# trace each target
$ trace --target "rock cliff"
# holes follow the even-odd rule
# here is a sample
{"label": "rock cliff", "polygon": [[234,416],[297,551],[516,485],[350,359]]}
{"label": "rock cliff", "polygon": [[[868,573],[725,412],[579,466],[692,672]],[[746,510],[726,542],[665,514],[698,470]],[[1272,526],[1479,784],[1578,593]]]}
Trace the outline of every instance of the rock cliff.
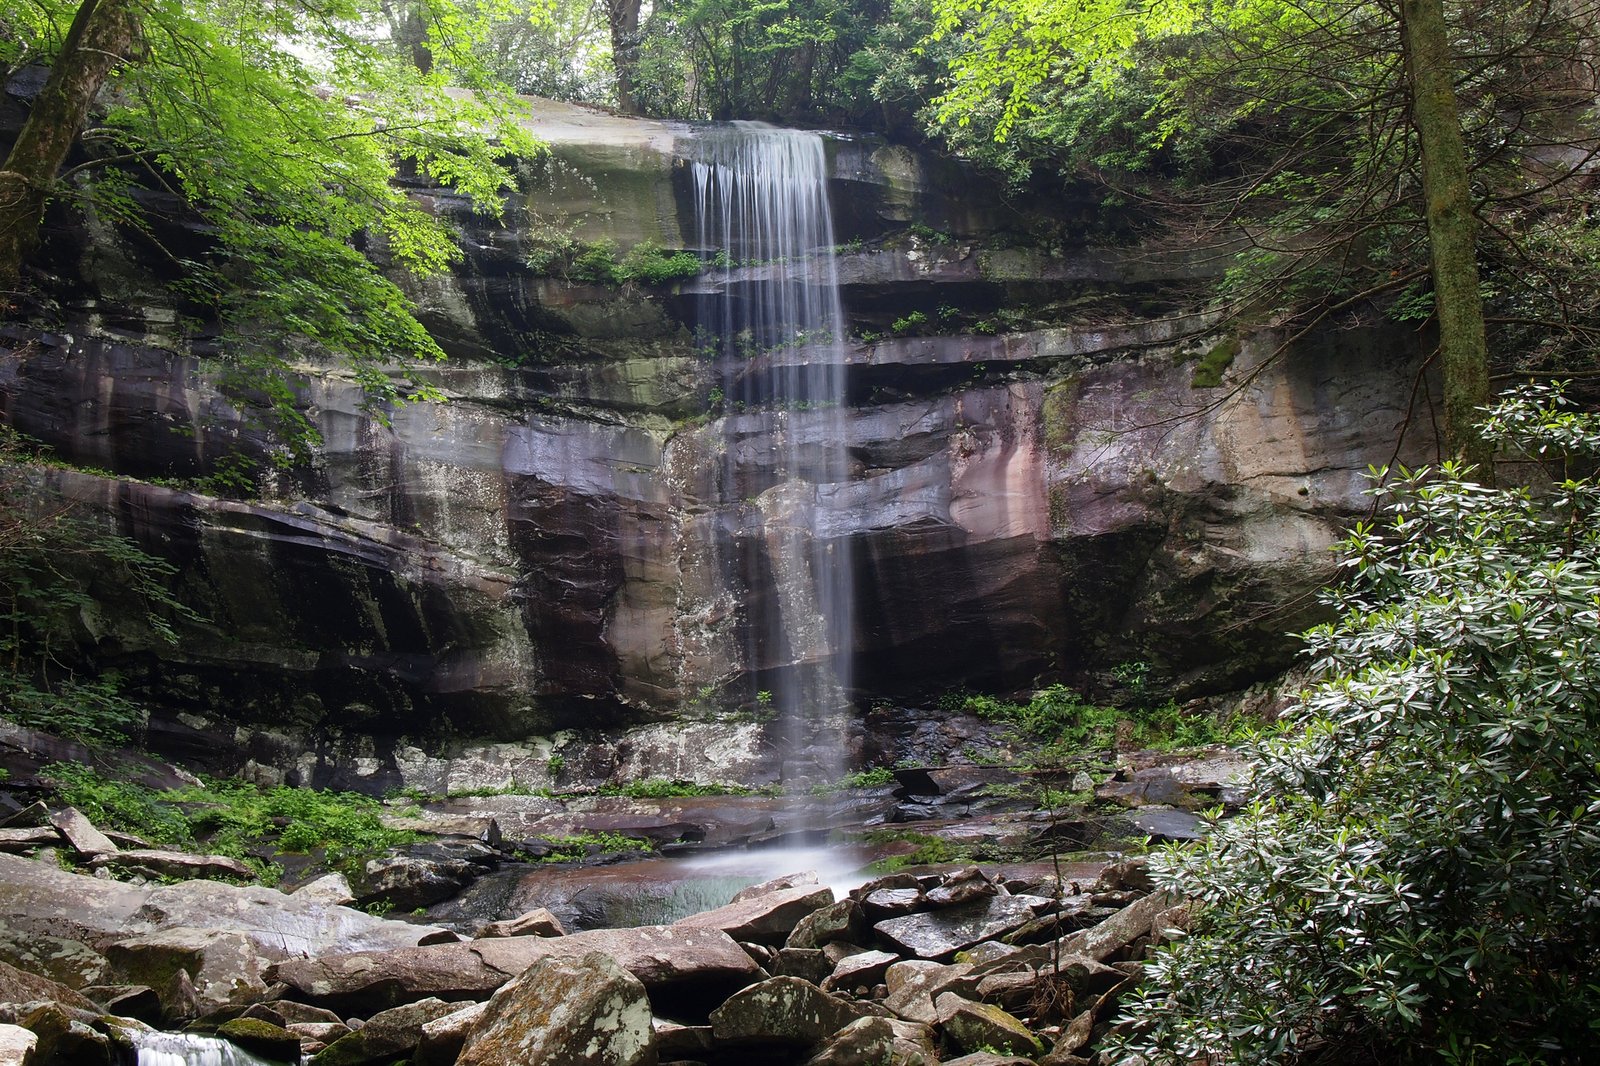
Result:
{"label": "rock cliff", "polygon": [[[267,462],[274,444],[217,389],[216,337],[188,322],[132,234],[60,217],[50,239],[56,313],[0,333],[0,402],[12,426],[50,445],[68,466],[29,474],[181,567],[176,585],[207,619],[167,647],[108,611],[83,623],[82,647],[173,714],[156,732],[171,744],[198,743],[189,715],[265,727],[245,753],[272,762],[282,746],[355,744],[344,761],[392,759],[398,738],[509,738],[760,712],[749,700],[786,661],[751,632],[752,605],[777,594],[764,531],[798,514],[775,479],[773,429],[804,446],[827,422],[801,409],[773,423],[726,403],[721,382],[781,372],[796,350],[753,352],[737,366],[718,365],[694,333],[735,277],[758,279],[783,264],[743,264],[666,284],[600,284],[537,268],[551,240],[699,250],[687,172],[696,130],[539,103],[534,122],[552,152],[530,168],[525,201],[504,227],[423,186],[415,197],[459,224],[467,259],[447,276],[410,287],[450,361],[428,373],[450,402],[395,408],[384,425],[340,366],[305,353],[302,408],[324,437],[314,465],[283,473]],[[1006,690],[1141,661],[1184,694],[1221,691],[1262,678],[1287,662],[1342,523],[1363,510],[1361,470],[1424,447],[1416,433],[1400,440],[1417,373],[1416,352],[1381,327],[1329,330],[1291,344],[1268,328],[1242,338],[1208,332],[1188,309],[1207,260],[1111,239],[1094,200],[1014,205],[960,166],[872,140],[830,139],[842,295],[854,334],[842,348],[849,381],[847,521],[815,533],[854,561],[858,607],[853,638],[859,701],[928,699],[947,689]],[[264,477],[260,498],[233,500],[203,490],[238,456]]]}

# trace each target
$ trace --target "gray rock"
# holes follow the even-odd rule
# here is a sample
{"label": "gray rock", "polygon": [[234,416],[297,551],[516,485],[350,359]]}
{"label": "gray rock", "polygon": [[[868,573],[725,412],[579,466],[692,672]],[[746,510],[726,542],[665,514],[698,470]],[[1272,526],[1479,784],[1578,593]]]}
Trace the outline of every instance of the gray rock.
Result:
{"label": "gray rock", "polygon": [[885,972],[885,981],[889,994],[883,1005],[904,1021],[928,1025],[936,1024],[938,1020],[934,997],[948,990],[968,990],[977,984],[971,977],[971,964],[944,965],[926,960],[908,960],[891,965]]}
{"label": "gray rock", "polygon": [[[730,903],[740,903],[776,891],[801,887],[817,886],[819,882],[815,871],[805,871],[782,876],[741,889],[731,898]],[[801,946],[816,946],[814,945],[797,945]]]}
{"label": "gray rock", "polygon": [[[244,934],[178,927],[124,939],[106,947],[110,975],[121,983],[146,985],[158,991],[167,1020],[183,1019],[229,1007],[242,1007],[266,997],[267,987],[262,975],[267,962],[253,939]],[[173,983],[180,970],[187,975],[193,996],[192,1004],[182,982]]]}
{"label": "gray rock", "polygon": [[866,896],[864,903],[869,914],[876,918],[880,918],[909,914],[920,905],[922,898],[921,889],[914,887],[879,889]]}
{"label": "gray rock", "polygon": [[0,852],[12,854],[28,854],[40,847],[59,844],[62,839],[61,833],[52,826],[34,827],[0,828]]}
{"label": "gray rock", "polygon": [[889,1020],[877,1017],[865,1017],[853,1021],[831,1036],[804,1062],[803,1066],[883,1066],[896,1063],[894,1056],[896,1034],[893,1025]]}
{"label": "gray rock", "polygon": [[835,967],[822,949],[792,948],[785,947],[777,951],[769,968],[773,976],[793,976],[820,986]]}
{"label": "gray rock", "polygon": [[712,1049],[714,1040],[712,1028],[708,1025],[686,1025],[658,1017],[653,1019],[653,1026],[656,1036],[658,1054],[663,1061],[701,1058]]}
{"label": "gray rock", "polygon": [[1002,890],[987,878],[979,867],[973,866],[955,872],[944,878],[940,885],[924,893],[923,902],[928,906],[934,908],[948,907],[999,894]]}
{"label": "gray rock", "polygon": [[608,954],[652,989],[699,989],[715,995],[748,983],[760,973],[751,958],[721,930],[657,926],[585,931],[562,937],[508,937],[380,952],[364,952],[282,961],[268,971],[272,979],[286,983],[299,998],[359,1015],[432,996],[453,1001],[485,999],[512,978],[545,957],[576,958],[594,950]]}
{"label": "gray rock", "polygon": [[848,897],[809,913],[799,921],[786,942],[786,946],[797,948],[819,948],[835,941],[847,941],[857,943],[865,939],[867,926],[861,904]]}
{"label": "gray rock", "polygon": [[566,930],[556,916],[542,906],[511,919],[487,923],[475,933],[475,938],[487,938],[517,936],[532,936],[549,937],[566,935]]}
{"label": "gray rock", "polygon": [[986,940],[996,938],[1022,926],[1033,918],[1033,909],[1024,899],[1008,896],[987,896],[941,910],[907,915],[878,922],[874,927],[879,934],[906,954],[927,959],[948,959],[957,952]]}
{"label": "gray rock", "polygon": [[26,932],[0,927],[0,960],[25,971],[47,977],[75,989],[100,982],[108,966],[103,955],[78,941],[32,932]]}
{"label": "gray rock", "polygon": [[709,1014],[714,1038],[718,1044],[749,1044],[772,1043],[803,1047],[812,1046],[838,1032],[854,1020],[867,1016],[867,1011],[853,1003],[827,993],[809,982],[793,977],[775,977],[741,990]]}
{"label": "gray rock", "polygon": [[5,1023],[0,1025],[0,1066],[34,1066],[34,1052],[39,1038],[31,1031],[15,1025]]}
{"label": "gray rock", "polygon": [[314,902],[329,906],[337,906],[353,903],[355,898],[347,878],[340,872],[331,872],[297,887],[290,893],[299,900],[309,903]]}
{"label": "gray rock", "polygon": [[1021,1021],[999,1007],[968,1000],[952,992],[939,994],[935,1004],[940,1024],[947,1038],[961,1050],[969,1052],[990,1048],[1006,1053],[1036,1057],[1044,1052],[1044,1044]]}
{"label": "gray rock", "polygon": [[145,985],[110,985],[106,986],[90,986],[83,989],[83,994],[101,1005],[107,1014],[134,1019],[153,1025],[161,1023],[164,1010],[159,995],[155,989]]}
{"label": "gray rock", "polygon": [[452,1066],[457,1060],[468,1036],[488,1005],[487,1001],[467,1006],[426,1023],[422,1027],[421,1038],[413,1058],[414,1066]]}
{"label": "gray rock", "polygon": [[461,1009],[459,1005],[430,998],[378,1012],[366,1020],[366,1024],[333,1040],[318,1056],[318,1062],[327,1066],[367,1066],[410,1056],[423,1039],[423,1029],[426,1024],[454,1014]]}
{"label": "gray rock", "polygon": [[99,1013],[100,1009],[98,1005],[85,996],[55,981],[19,969],[6,963],[0,962],[0,1003],[21,1004],[46,1000],[56,1002],[71,1008]]}
{"label": "gray rock", "polygon": [[832,890],[824,886],[801,886],[768,892],[685,918],[674,924],[681,928],[703,928],[720,929],[736,939],[769,944],[783,944],[803,918],[817,910],[835,902]]}
{"label": "gray rock", "polygon": [[878,951],[869,951],[846,957],[838,962],[823,983],[824,990],[851,990],[861,986],[870,987],[883,982],[888,967],[901,960],[893,953]]}
{"label": "gray rock", "polygon": [[453,897],[485,872],[481,865],[463,859],[448,857],[442,858],[402,854],[371,859],[365,864],[362,891],[358,898],[363,901],[383,901],[402,911],[430,906]]}
{"label": "gray rock", "polygon": [[115,853],[119,850],[117,845],[95,827],[86,816],[73,807],[67,807],[50,815],[50,821],[60,834],[79,854],[89,858]]}
{"label": "gray rock", "polygon": [[158,849],[135,849],[97,855],[88,863],[91,869],[109,869],[123,876],[135,874],[153,878],[206,879],[226,878],[242,881],[254,881],[257,875],[245,862],[227,856],[195,854]]}
{"label": "gray rock", "polygon": [[31,1031],[37,1038],[34,1056],[35,1066],[111,1066],[116,1057],[110,1038],[72,1015],[60,1005],[51,1003],[34,1009],[20,1021],[22,1027]]}
{"label": "gray rock", "polygon": [[643,985],[608,956],[593,951],[577,957],[542,959],[493,995],[483,1013],[473,1025],[457,1062],[459,1066],[501,1066],[518,1062],[540,1063],[544,1066],[655,1066],[657,1056],[649,1002]]}
{"label": "gray rock", "polygon": [[1059,944],[1062,954],[1085,956],[1098,962],[1102,962],[1142,937],[1150,935],[1155,918],[1179,902],[1176,898],[1165,892],[1152,892],[1093,926],[1063,938]]}

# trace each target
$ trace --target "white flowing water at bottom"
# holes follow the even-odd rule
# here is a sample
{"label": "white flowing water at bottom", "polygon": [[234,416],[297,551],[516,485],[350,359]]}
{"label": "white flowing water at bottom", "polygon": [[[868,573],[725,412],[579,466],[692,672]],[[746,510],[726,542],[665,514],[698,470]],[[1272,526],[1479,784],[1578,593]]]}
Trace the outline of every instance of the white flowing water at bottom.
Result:
{"label": "white flowing water at bottom", "polygon": [[284,1066],[284,1064],[255,1055],[219,1038],[189,1034],[151,1032],[137,1034],[135,1038],[139,1044],[137,1066]]}
{"label": "white flowing water at bottom", "polygon": [[722,876],[753,884],[794,873],[815,872],[819,883],[833,889],[836,899],[877,876],[864,869],[854,849],[835,846],[768,848],[710,854],[681,860],[687,876]]}

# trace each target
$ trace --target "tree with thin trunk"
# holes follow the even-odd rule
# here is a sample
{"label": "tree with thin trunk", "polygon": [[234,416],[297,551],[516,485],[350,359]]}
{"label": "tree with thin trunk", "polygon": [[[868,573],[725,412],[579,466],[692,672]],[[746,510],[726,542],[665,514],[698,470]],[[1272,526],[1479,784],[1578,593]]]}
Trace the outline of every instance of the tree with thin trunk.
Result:
{"label": "tree with thin trunk", "polygon": [[109,77],[131,50],[138,28],[138,12],[132,0],[82,0],[45,85],[33,101],[31,111],[0,170],[0,307],[18,299],[24,263],[37,245],[44,211],[62,168],[87,119],[91,107]]}

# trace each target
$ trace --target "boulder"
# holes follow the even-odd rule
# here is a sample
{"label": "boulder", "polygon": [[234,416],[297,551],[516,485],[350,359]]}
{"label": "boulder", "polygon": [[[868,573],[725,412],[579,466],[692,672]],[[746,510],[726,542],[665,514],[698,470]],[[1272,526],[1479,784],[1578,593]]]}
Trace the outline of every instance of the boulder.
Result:
{"label": "boulder", "polygon": [[295,1035],[300,1042],[300,1052],[303,1057],[316,1054],[341,1037],[352,1031],[350,1027],[342,1022],[287,1022],[285,1030]]}
{"label": "boulder", "polygon": [[360,1015],[431,996],[453,1001],[486,999],[497,989],[536,962],[548,957],[576,958],[595,950],[609,955],[653,990],[679,987],[718,993],[746,984],[760,974],[755,962],[730,938],[719,930],[645,925],[627,929],[590,930],[561,937],[508,937],[380,952],[362,952],[280,962],[269,970],[270,979],[285,982],[300,998]]}
{"label": "boulder", "polygon": [[413,1060],[414,1066],[451,1066],[456,1062],[472,1028],[487,1008],[487,1001],[461,1007],[449,1014],[434,1019],[422,1025],[421,1036]]}
{"label": "boulder", "polygon": [[11,938],[49,936],[98,947],[129,932],[136,912],[147,901],[151,890],[62,870],[53,864],[0,853],[0,882],[6,890],[0,894],[0,932]]}
{"label": "boulder", "polygon": [[867,895],[863,901],[865,909],[871,917],[880,919],[912,913],[920,904],[922,899],[922,891],[918,887],[881,888]]}
{"label": "boulder", "polygon": [[945,1060],[943,1066],[1035,1066],[1035,1060],[1027,1057],[980,1051]]}
{"label": "boulder", "polygon": [[58,845],[63,837],[52,825],[43,827],[13,827],[0,828],[0,852],[11,854],[28,854],[40,847]]}
{"label": "boulder", "polygon": [[[267,987],[261,973],[268,962],[248,935],[208,929],[172,928],[129,938],[107,946],[106,952],[111,976],[123,984],[143,984],[158,990],[166,1018],[172,1020],[231,1007],[241,1007],[266,997]],[[174,980],[182,970],[189,981]],[[192,989],[193,1003],[189,1002],[188,985]]]}
{"label": "boulder", "polygon": [[102,953],[77,941],[55,936],[0,928],[0,960],[27,972],[46,977],[72,988],[80,988],[101,982],[108,966]]}
{"label": "boulder", "polygon": [[806,1060],[803,1066],[886,1066],[895,1062],[893,1055],[897,1035],[890,1020],[878,1017],[863,1017],[851,1022],[824,1041],[818,1049]]}
{"label": "boulder", "polygon": [[495,993],[469,1033],[457,1062],[458,1066],[505,1066],[510,1063],[538,1063],[542,1066],[655,1066],[657,1056],[649,1001],[643,984],[606,954],[591,952],[574,957],[542,959]]}
{"label": "boulder", "polygon": [[823,983],[824,990],[844,989],[849,990],[864,986],[870,987],[883,981],[887,969],[901,959],[893,953],[878,951],[868,951],[845,957],[838,962]]}
{"label": "boulder", "polygon": [[73,1017],[68,1011],[58,1004],[51,1003],[37,1007],[19,1021],[21,1026],[36,1035],[37,1041],[33,1062],[38,1066],[111,1066],[116,1057],[111,1040],[107,1035],[94,1029],[86,1022]]}
{"label": "boulder", "polygon": [[720,929],[737,940],[746,940],[769,944],[782,944],[804,917],[835,902],[832,890],[824,886],[799,886],[764,893],[682,919],[674,925],[681,928],[701,928]]}
{"label": "boulder", "polygon": [[1026,897],[992,895],[940,910],[911,914],[878,922],[874,927],[878,934],[906,954],[927,959],[941,960],[951,958],[956,952],[1019,928],[1032,919],[1035,912]]}
{"label": "boulder", "polygon": [[1104,961],[1142,937],[1150,935],[1155,919],[1180,901],[1166,892],[1152,892],[1095,925],[1063,938],[1060,943],[1060,953],[1067,955],[1083,955],[1100,963]]}
{"label": "boulder", "polygon": [[962,1051],[973,1052],[982,1049],[993,1049],[1006,1053],[1036,1057],[1044,1052],[1044,1044],[1020,1020],[997,1006],[975,1002],[951,992],[944,992],[937,997],[936,1006],[939,1023],[948,1039]]}
{"label": "boulder", "polygon": [[133,1019],[153,1025],[158,1024],[162,1019],[164,1009],[159,996],[155,989],[145,985],[106,985],[86,987],[82,990],[85,996],[100,1004],[107,1014]]}
{"label": "boulder", "polygon": [[663,1061],[690,1060],[704,1057],[713,1047],[713,1031],[709,1025],[687,1025],[657,1017],[652,1022],[656,1038],[658,1054]]}
{"label": "boulder", "polygon": [[67,807],[50,815],[49,819],[51,824],[75,851],[87,858],[116,853],[119,849],[106,835],[101,832],[77,808]]}
{"label": "boulder", "polygon": [[328,906],[344,905],[354,902],[353,890],[344,874],[337,872],[331,872],[306,883],[294,889],[291,893],[296,899],[308,903],[318,903]]}
{"label": "boulder", "polygon": [[404,911],[425,907],[452,898],[482,873],[481,867],[459,860],[435,860],[405,855],[394,855],[370,860],[365,864],[361,900],[371,902],[382,901]]}
{"label": "boulder", "polygon": [[255,872],[244,862],[227,856],[194,854],[158,849],[132,849],[97,855],[90,860],[89,867],[94,870],[106,868],[120,876],[138,875],[150,878],[199,879],[231,879],[241,881],[256,881]]}
{"label": "boulder", "polygon": [[55,1002],[71,1008],[99,1013],[100,1008],[87,997],[55,981],[27,972],[0,961],[0,1003],[22,1004],[45,1000]]}
{"label": "boulder", "polygon": [[297,1062],[301,1052],[301,1042],[299,1036],[278,1025],[254,1018],[241,1017],[224,1022],[215,1028],[215,1035],[252,1054],[278,1062]]}
{"label": "boulder", "polygon": [[1002,890],[988,879],[978,867],[972,866],[953,873],[944,879],[941,884],[926,893],[923,900],[925,905],[935,908],[950,907],[983,897],[996,895]]}
{"label": "boulder", "polygon": [[806,1047],[814,1045],[838,1032],[851,1022],[868,1014],[864,1008],[829,994],[809,982],[793,977],[776,977],[742,989],[709,1014],[713,1035],[718,1044],[743,1044],[770,1043]]}
{"label": "boulder", "polygon": [[884,980],[890,993],[883,1006],[905,1021],[929,1025],[935,1024],[938,1019],[933,998],[946,990],[970,988],[974,983],[970,977],[972,967],[968,964],[946,965],[924,960],[909,960],[893,964],[886,970]]}
{"label": "boulder", "polygon": [[39,1038],[32,1031],[12,1024],[0,1024],[0,1066],[33,1066],[35,1061],[34,1054]]}
{"label": "boulder", "polygon": [[833,969],[834,964],[821,949],[783,948],[776,952],[769,969],[774,976],[794,976],[820,986]]}
{"label": "boulder", "polygon": [[782,876],[741,889],[731,899],[730,903],[740,903],[777,891],[807,886],[815,886],[819,883],[817,875],[814,871],[805,871]]}
{"label": "boulder", "polygon": [[786,946],[796,948],[819,948],[829,943],[842,940],[858,944],[866,938],[867,926],[861,903],[849,897],[820,908],[801,918],[787,939]]}
{"label": "boulder", "polygon": [[429,998],[378,1012],[367,1019],[366,1024],[333,1040],[314,1058],[315,1066],[367,1066],[409,1057],[422,1041],[424,1025],[456,1013],[461,1009],[459,1005],[434,998]]}
{"label": "boulder", "polygon": [[558,919],[548,909],[540,907],[524,913],[514,918],[487,923],[475,933],[475,938],[496,938],[518,936],[552,937],[566,935],[566,930]]}

